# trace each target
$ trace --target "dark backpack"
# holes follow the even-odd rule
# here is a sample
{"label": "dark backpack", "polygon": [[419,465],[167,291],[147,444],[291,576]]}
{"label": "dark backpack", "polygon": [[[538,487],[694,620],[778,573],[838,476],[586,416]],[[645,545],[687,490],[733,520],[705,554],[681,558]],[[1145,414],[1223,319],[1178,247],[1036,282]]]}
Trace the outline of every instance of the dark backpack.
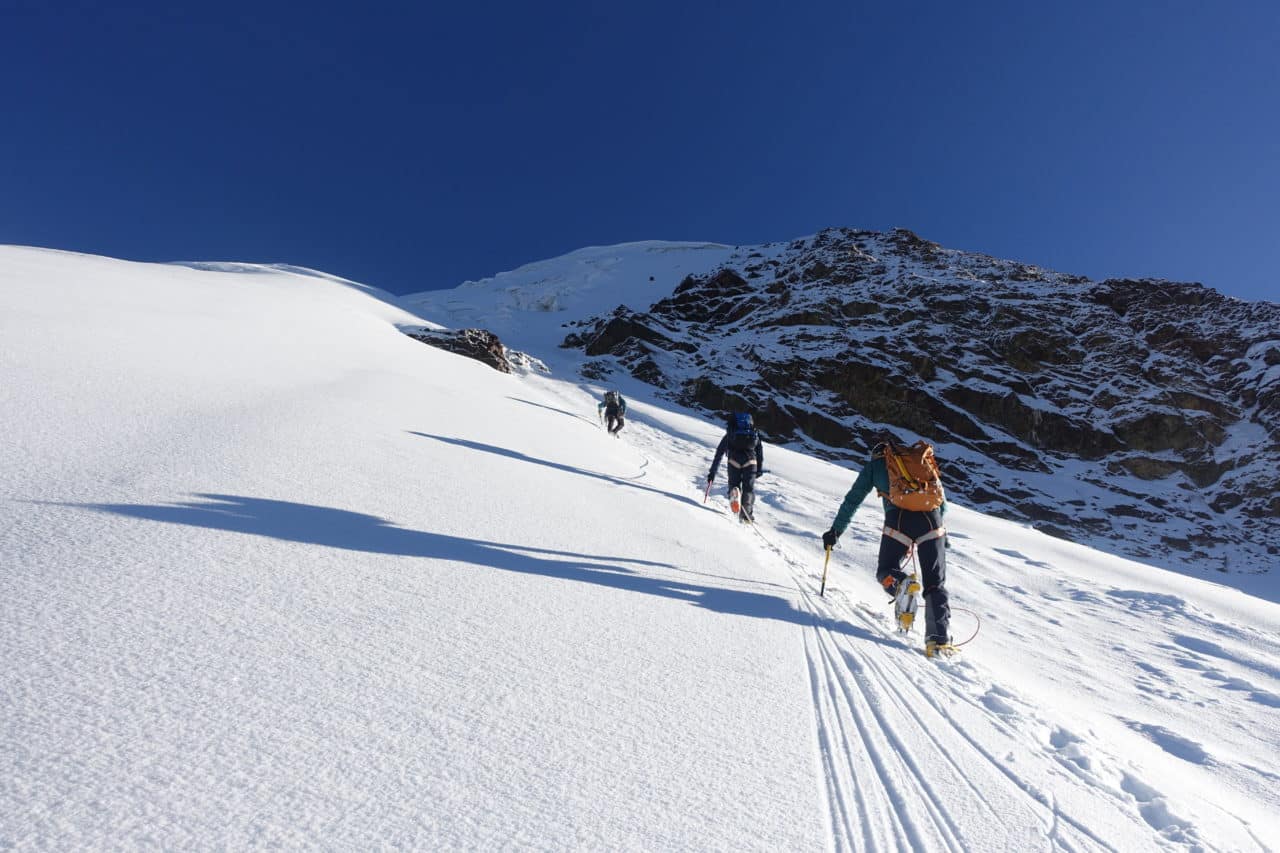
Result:
{"label": "dark backpack", "polygon": [[728,425],[729,444],[732,449],[743,451],[753,451],[758,441],[758,434],[753,426],[752,416],[748,413],[736,413],[729,418]]}
{"label": "dark backpack", "polygon": [[610,390],[605,393],[604,400],[607,406],[619,406],[619,396],[617,392]]}

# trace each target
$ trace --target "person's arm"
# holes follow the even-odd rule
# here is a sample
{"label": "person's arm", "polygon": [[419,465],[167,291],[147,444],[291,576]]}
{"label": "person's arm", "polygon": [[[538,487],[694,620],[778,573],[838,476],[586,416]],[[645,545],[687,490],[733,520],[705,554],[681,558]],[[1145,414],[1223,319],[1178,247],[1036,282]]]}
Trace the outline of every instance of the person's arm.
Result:
{"label": "person's arm", "polygon": [[758,436],[755,449],[756,461],[757,465],[756,469],[758,473],[763,472],[764,468],[763,455],[763,442]]}
{"label": "person's arm", "polygon": [[842,535],[850,522],[855,511],[861,503],[873,489],[873,478],[872,469],[873,465],[869,462],[861,471],[842,502],[832,525],[832,529],[838,535]]}
{"label": "person's arm", "polygon": [[718,445],[708,477],[708,480],[714,480],[721,460],[727,449],[728,437],[727,433]]}
{"label": "person's arm", "polygon": [[624,397],[619,395],[619,415],[625,415],[627,410],[627,403]]}
{"label": "person's arm", "polygon": [[598,414],[602,413],[607,404],[603,401],[598,403],[597,408]]}

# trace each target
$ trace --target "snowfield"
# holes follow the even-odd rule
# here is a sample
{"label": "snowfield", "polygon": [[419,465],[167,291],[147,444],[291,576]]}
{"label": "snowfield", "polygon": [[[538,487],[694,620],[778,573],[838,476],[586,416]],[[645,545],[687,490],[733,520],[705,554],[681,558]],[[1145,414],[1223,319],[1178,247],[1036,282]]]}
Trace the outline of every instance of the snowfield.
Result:
{"label": "snowfield", "polygon": [[[624,385],[632,417],[619,441],[596,424],[595,393],[545,347],[565,305],[609,307],[613,294],[559,287],[551,265],[542,295],[508,294],[510,311],[489,325],[553,370],[512,376],[420,344],[398,330],[458,318],[415,313],[377,290],[294,267],[140,264],[39,249],[0,246],[0,478],[0,847],[24,850],[268,847],[605,850],[1275,850],[1280,843],[1280,607],[1274,599],[1134,563],[954,506],[948,517],[954,635],[977,637],[950,661],[925,660],[919,636],[898,636],[872,574],[881,520],[878,501],[863,505],[834,556],[825,596],[818,597],[822,532],[857,472],[769,446],[754,531],[728,518],[722,486],[704,506],[701,487],[720,429],[653,400],[642,385]],[[644,244],[665,267],[729,247]],[[607,262],[594,249],[565,263]]]}

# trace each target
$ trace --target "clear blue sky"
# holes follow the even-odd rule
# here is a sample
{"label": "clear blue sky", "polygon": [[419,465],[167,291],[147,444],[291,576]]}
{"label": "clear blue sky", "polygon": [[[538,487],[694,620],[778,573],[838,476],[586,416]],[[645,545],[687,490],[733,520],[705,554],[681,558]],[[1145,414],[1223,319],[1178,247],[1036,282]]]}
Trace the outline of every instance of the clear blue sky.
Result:
{"label": "clear blue sky", "polygon": [[239,260],[304,264],[400,292],[447,286],[584,246],[642,239],[695,239],[741,244],[790,239],[828,226],[907,227],[941,243],[1093,276],[1151,275],[1203,282],[1241,298],[1280,298],[1280,2],[938,3],[619,2],[565,3],[130,3],[0,0],[0,242],[48,246],[143,260]]}

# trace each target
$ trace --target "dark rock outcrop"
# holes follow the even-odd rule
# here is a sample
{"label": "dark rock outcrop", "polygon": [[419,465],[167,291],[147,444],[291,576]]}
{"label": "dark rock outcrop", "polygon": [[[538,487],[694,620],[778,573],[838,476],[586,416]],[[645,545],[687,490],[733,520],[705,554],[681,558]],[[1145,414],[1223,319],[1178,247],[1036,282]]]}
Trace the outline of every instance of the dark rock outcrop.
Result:
{"label": "dark rock outcrop", "polygon": [[418,329],[407,333],[410,337],[432,346],[479,361],[503,373],[511,373],[511,368],[506,349],[496,335],[486,330],[474,328],[456,330]]}

